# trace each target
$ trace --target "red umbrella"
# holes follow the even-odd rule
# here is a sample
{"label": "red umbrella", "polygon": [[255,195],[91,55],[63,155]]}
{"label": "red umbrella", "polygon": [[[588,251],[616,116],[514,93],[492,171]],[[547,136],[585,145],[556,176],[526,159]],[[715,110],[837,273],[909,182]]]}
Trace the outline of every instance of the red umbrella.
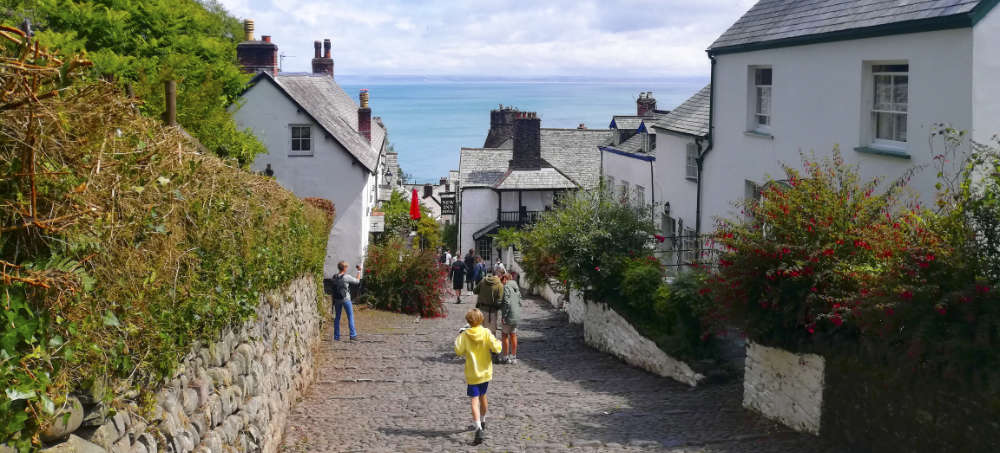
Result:
{"label": "red umbrella", "polygon": [[421,216],[418,198],[417,190],[413,188],[412,193],[410,211],[410,218],[413,220],[419,220]]}

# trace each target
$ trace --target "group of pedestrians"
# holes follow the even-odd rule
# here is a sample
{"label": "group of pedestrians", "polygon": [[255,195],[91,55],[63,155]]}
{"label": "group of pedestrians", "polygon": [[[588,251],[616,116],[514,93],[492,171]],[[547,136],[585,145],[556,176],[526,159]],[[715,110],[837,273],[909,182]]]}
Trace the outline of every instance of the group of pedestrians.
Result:
{"label": "group of pedestrians", "polygon": [[475,254],[471,248],[462,260],[457,255],[453,257],[448,250],[443,250],[440,262],[447,268],[448,278],[452,283],[452,288],[455,292],[455,304],[460,304],[463,289],[473,291],[486,277],[491,272],[498,276],[506,274],[506,270],[501,260],[498,259],[491,269],[483,260],[482,257]]}

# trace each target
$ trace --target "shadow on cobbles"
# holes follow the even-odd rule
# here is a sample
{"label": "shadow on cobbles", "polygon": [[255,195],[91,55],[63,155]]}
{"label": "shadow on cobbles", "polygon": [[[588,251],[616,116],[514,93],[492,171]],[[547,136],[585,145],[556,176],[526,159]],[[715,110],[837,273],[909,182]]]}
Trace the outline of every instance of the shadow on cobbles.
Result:
{"label": "shadow on cobbles", "polygon": [[[703,385],[695,388],[629,366],[609,355],[591,348],[585,344],[582,327],[568,324],[567,315],[541,299],[527,298],[524,304],[535,304],[541,313],[523,320],[519,328],[523,353],[519,352],[521,363],[566,384],[554,386],[550,393],[564,399],[565,413],[551,416],[567,418],[570,427],[566,441],[575,445],[587,445],[588,441],[599,441],[603,444],[675,448],[695,446],[712,446],[708,451],[741,453],[762,452],[817,452],[830,453],[842,451],[810,435],[797,433],[742,408],[742,380]],[[595,396],[576,405],[572,401],[577,395],[572,392],[559,393],[573,386],[578,386]]]}

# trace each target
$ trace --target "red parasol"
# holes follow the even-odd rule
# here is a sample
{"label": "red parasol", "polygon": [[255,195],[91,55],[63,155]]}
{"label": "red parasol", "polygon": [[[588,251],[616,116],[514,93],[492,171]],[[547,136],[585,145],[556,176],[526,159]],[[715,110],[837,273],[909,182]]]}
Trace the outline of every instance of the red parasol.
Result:
{"label": "red parasol", "polygon": [[410,218],[413,220],[419,220],[421,216],[418,198],[417,190],[413,188],[412,193],[410,212]]}

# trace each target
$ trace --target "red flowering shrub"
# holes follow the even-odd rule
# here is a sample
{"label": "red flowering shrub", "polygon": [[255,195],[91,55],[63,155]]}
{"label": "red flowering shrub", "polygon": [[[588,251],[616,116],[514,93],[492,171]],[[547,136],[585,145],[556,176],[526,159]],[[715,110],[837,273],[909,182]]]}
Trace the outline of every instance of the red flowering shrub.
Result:
{"label": "red flowering shrub", "polygon": [[364,292],[361,301],[379,309],[409,314],[418,314],[423,317],[442,317],[446,315],[443,303],[443,297],[446,286],[446,271],[440,266],[433,250],[414,250],[405,246],[402,240],[394,239],[382,244],[371,244],[365,261]]}
{"label": "red flowering shrub", "polygon": [[845,165],[838,151],[829,159],[814,162],[803,159],[804,172],[785,166],[786,181],[771,181],[764,187],[760,201],[745,201],[742,206],[747,218],[720,222],[715,239],[725,250],[719,261],[719,272],[711,278],[707,287],[718,304],[712,320],[726,321],[733,317],[743,323],[752,340],[796,350],[820,342],[830,343],[864,334],[882,335],[898,326],[905,313],[927,311],[916,306],[943,297],[941,285],[949,277],[941,263],[950,261],[954,250],[935,229],[934,214],[913,202],[902,208],[898,202],[904,184],[897,183],[878,193],[878,180],[861,184],[855,167]]}

